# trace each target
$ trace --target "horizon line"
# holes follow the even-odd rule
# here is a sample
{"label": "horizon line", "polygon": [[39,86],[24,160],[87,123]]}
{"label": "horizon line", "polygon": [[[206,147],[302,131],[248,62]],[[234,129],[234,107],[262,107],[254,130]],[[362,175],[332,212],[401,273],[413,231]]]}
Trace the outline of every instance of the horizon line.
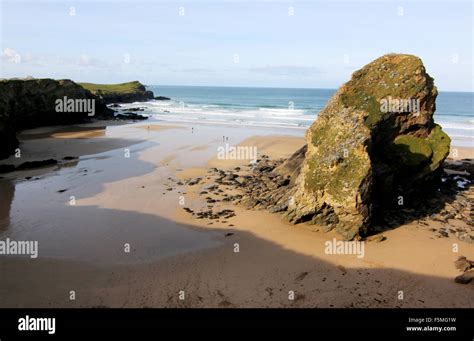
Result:
{"label": "horizon line", "polygon": [[[340,87],[336,88],[308,87],[286,87],[272,86],[274,87],[268,86],[243,86],[221,85],[181,85],[159,84],[143,84],[146,86],[152,86],[175,87],[203,87],[226,88],[243,88],[266,89],[289,89],[312,90],[333,90],[337,91]],[[437,86],[438,92],[448,92],[469,93],[474,94],[474,91],[458,90],[440,90]],[[118,84],[116,83],[109,83],[112,84]]]}
{"label": "horizon line", "polygon": [[[336,88],[310,87],[292,87],[270,86],[244,86],[222,85],[187,85],[179,84],[181,85],[161,84],[145,84],[138,80],[137,79],[123,82],[111,83],[96,82],[86,81],[81,81],[75,80],[71,78],[62,78],[40,77],[35,77],[29,76],[33,79],[42,79],[65,80],[70,80],[76,83],[87,83],[109,85],[120,84],[132,82],[136,81],[142,84],[147,87],[152,86],[175,87],[202,87],[225,88],[243,88],[266,89],[288,89],[311,90],[333,90],[337,91],[344,83],[340,86]],[[469,93],[474,94],[474,89],[473,91],[461,90],[442,90],[437,87],[438,91],[439,92]],[[26,80],[27,76],[25,77],[12,77],[8,78],[4,77],[0,77],[0,81],[7,80]]]}

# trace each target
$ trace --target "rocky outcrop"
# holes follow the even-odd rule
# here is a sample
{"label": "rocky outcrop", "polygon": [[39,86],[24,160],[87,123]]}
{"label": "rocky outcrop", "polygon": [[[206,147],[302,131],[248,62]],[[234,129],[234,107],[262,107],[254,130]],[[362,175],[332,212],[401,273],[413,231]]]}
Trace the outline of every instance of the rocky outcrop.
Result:
{"label": "rocky outcrop", "polygon": [[[365,236],[364,240],[379,242],[385,240],[385,236],[379,233],[409,223],[427,231],[433,239],[446,238],[454,238],[467,243],[474,243],[474,226],[471,203],[474,196],[474,186],[464,187],[468,183],[474,183],[474,160],[470,159],[461,160],[447,160],[444,165],[444,171],[443,180],[429,192],[421,191],[419,200],[412,200],[402,207],[383,207],[383,219],[370,226],[369,232],[374,236]],[[198,193],[207,203],[207,208],[200,212],[210,218],[209,208],[215,203],[225,203],[229,202],[250,209],[263,209],[273,213],[280,212],[287,213],[288,207],[293,200],[294,184],[291,180],[293,166],[298,167],[296,162],[302,152],[301,148],[297,153],[298,157],[287,159],[270,159],[267,155],[262,155],[254,162],[249,165],[226,170],[214,168],[210,168],[205,178],[201,177],[177,183],[180,187],[184,185],[191,186],[200,185],[202,190]],[[310,224],[310,230],[326,232],[334,228],[336,217],[330,207],[326,206],[320,210],[318,218],[322,223]],[[192,215],[199,216],[197,211]]]}
{"label": "rocky outcrop", "polygon": [[33,128],[42,126],[68,124],[84,122],[92,117],[97,118],[113,118],[113,111],[107,108],[104,102],[79,85],[70,80],[34,79],[27,80],[0,80],[0,158],[7,158],[19,144],[15,134],[19,130]]}
{"label": "rocky outcrop", "polygon": [[148,119],[148,116],[146,116],[130,112],[126,112],[128,113],[121,114],[117,114],[115,117],[115,119],[124,120],[135,120],[133,121],[140,120],[144,120]]}
{"label": "rocky outcrop", "polygon": [[464,284],[469,284],[473,279],[474,281],[474,270],[470,270],[474,268],[474,262],[469,260],[465,257],[464,256],[460,256],[455,262],[455,267],[463,273],[455,278],[455,282],[457,283]]}
{"label": "rocky outcrop", "polygon": [[282,163],[282,164],[275,168],[274,172],[282,176],[290,179],[291,183],[294,183],[294,180],[296,180],[300,173],[302,163],[304,161],[307,150],[307,145],[305,145],[299,149],[289,158]]}
{"label": "rocky outcrop", "polygon": [[158,96],[154,98],[155,100],[166,101],[171,100],[171,98],[163,96]]}
{"label": "rocky outcrop", "polygon": [[146,90],[144,85],[137,81],[117,84],[104,84],[84,83],[80,83],[81,86],[90,91],[95,95],[104,100],[106,104],[113,103],[128,103],[146,101],[154,99],[154,95],[152,91]]}
{"label": "rocky outcrop", "polygon": [[299,174],[292,189],[286,215],[289,221],[296,223],[306,221],[330,226],[348,239],[367,234],[372,222],[382,212],[384,207],[394,204],[403,205],[413,194],[430,188],[439,179],[442,164],[449,152],[450,139],[433,120],[437,91],[432,79],[426,72],[421,60],[413,55],[390,54],[379,58],[354,73],[350,81],[342,86],[319,114],[317,119],[306,133],[307,149]]}

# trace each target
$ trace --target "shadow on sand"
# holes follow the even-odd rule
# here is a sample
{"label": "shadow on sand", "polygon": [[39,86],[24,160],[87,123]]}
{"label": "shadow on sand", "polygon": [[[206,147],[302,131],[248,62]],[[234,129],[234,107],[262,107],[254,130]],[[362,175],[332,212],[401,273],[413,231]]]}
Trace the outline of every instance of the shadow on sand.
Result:
{"label": "shadow on sand", "polygon": [[[454,283],[453,279],[412,273],[391,269],[369,266],[361,260],[361,267],[347,269],[315,257],[300,254],[250,233],[234,229],[212,230],[181,224],[153,215],[87,206],[70,207],[68,226],[50,226],[49,233],[30,237],[39,237],[39,259],[1,257],[0,307],[445,307],[474,307],[474,285],[462,285]],[[131,243],[131,253],[123,253],[124,243]],[[184,302],[178,299],[180,289],[187,293]],[[76,301],[69,301],[70,290],[76,291]],[[433,261],[439,262],[437,255],[425,254],[424,257],[433,257]],[[294,301],[288,299],[289,291],[295,291]],[[239,244],[240,252],[234,253],[235,243]],[[48,218],[44,217],[41,222],[48,225]],[[399,300],[400,291],[403,291],[403,300]],[[446,259],[446,263],[452,263],[454,259]],[[368,242],[366,250],[372,246]]]}

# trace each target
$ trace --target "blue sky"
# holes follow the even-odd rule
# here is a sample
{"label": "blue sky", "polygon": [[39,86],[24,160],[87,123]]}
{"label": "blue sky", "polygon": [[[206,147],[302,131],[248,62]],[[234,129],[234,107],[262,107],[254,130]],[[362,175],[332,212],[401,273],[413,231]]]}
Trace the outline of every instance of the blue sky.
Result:
{"label": "blue sky", "polygon": [[0,77],[46,77],[105,83],[139,80],[146,84],[336,88],[349,79],[351,73],[379,56],[391,52],[409,53],[420,56],[441,91],[474,91],[473,77],[473,1],[336,1],[261,1],[257,2],[227,1],[25,1],[1,0],[1,39]]}

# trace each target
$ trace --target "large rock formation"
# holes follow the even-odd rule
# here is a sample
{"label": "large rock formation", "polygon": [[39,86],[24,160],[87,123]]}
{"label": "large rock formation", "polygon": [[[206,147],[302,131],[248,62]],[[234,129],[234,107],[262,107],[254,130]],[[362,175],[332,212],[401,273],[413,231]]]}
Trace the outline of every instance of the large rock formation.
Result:
{"label": "large rock formation", "polygon": [[19,130],[51,125],[69,124],[83,122],[91,117],[85,108],[71,107],[58,110],[57,100],[93,100],[94,106],[94,118],[113,118],[113,111],[107,108],[104,102],[79,85],[70,80],[37,79],[21,80],[0,80],[0,159],[8,157],[19,144],[15,134]]}
{"label": "large rock formation", "polygon": [[104,84],[84,83],[80,83],[81,86],[90,91],[95,95],[104,100],[107,104],[112,103],[129,103],[154,99],[154,95],[152,91],[146,90],[144,85],[137,81],[130,82],[117,84]]}
{"label": "large rock formation", "polygon": [[[391,54],[379,58],[354,73],[350,81],[343,85],[330,100],[306,134],[307,150],[304,159],[295,155],[291,160],[303,160],[290,197],[286,217],[293,223],[308,221],[333,227],[347,239],[366,234],[374,218],[383,211],[383,207],[409,200],[411,195],[430,187],[439,178],[442,164],[449,152],[450,139],[433,120],[437,90],[419,58],[411,55]],[[289,169],[284,163],[279,169]],[[287,195],[282,200],[289,200]],[[294,173],[295,166],[290,167]]]}

